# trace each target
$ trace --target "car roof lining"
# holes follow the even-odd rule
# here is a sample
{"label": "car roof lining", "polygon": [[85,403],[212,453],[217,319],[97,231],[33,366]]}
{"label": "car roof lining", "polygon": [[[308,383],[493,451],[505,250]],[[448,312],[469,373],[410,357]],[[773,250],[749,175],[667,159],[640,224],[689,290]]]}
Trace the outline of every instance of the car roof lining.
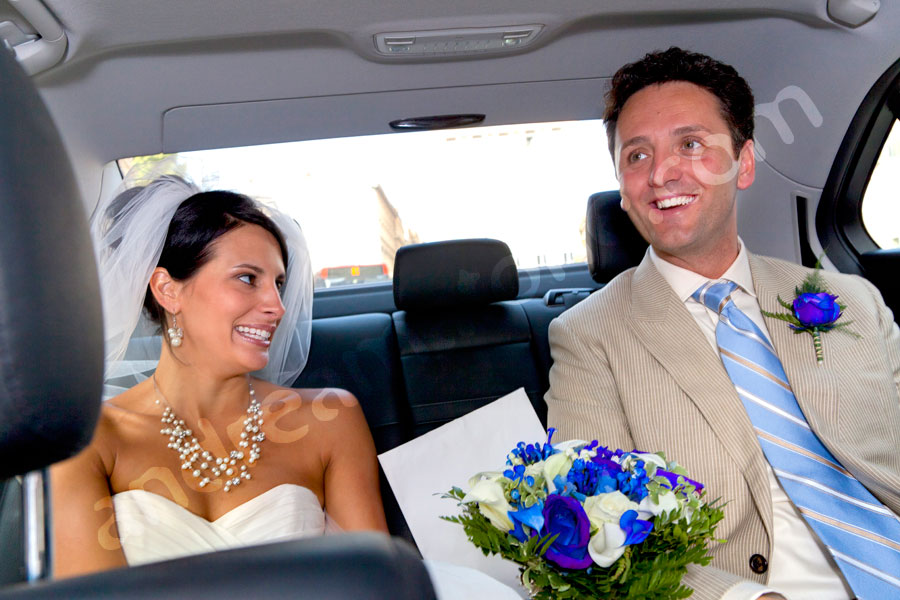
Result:
{"label": "car roof lining", "polygon": [[[310,31],[333,31],[347,39],[362,39],[367,49],[371,47],[371,34],[377,31],[410,31],[467,27],[503,26],[535,22],[547,25],[550,30],[563,30],[578,23],[590,26],[622,27],[716,20],[743,20],[766,16],[802,21],[817,27],[836,27],[821,0],[794,0],[787,4],[779,0],[745,0],[739,3],[725,0],[643,0],[639,3],[626,0],[575,0],[550,6],[540,0],[502,0],[486,3],[475,0],[460,0],[450,3],[440,0],[422,0],[412,3],[401,0],[386,0],[376,3],[360,3],[355,0],[257,0],[251,3],[237,0],[154,0],[42,0],[72,35],[73,56],[87,56],[117,47],[148,46],[168,42],[255,36]],[[2,0],[0,6],[8,5],[8,0]]]}

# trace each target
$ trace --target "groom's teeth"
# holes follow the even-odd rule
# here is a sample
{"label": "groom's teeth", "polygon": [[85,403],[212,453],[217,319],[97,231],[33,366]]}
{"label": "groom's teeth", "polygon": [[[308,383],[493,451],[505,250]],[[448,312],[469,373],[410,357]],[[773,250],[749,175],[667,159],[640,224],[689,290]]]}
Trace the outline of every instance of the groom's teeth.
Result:
{"label": "groom's teeth", "polygon": [[252,337],[262,340],[268,340],[271,336],[271,332],[254,328],[243,326],[239,326],[235,329],[241,333],[246,335]]}
{"label": "groom's teeth", "polygon": [[657,201],[656,204],[657,208],[661,210],[677,206],[687,205],[693,201],[693,196],[678,196]]}

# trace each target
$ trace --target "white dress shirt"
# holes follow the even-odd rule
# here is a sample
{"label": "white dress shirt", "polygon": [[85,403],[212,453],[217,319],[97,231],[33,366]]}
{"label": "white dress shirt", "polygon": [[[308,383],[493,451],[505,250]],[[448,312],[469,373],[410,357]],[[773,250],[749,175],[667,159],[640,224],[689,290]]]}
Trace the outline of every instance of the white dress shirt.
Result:
{"label": "white dress shirt", "polygon": [[[847,600],[854,597],[830,554],[799,513],[782,488],[770,465],[766,463],[772,498],[774,535],[772,553],[768,560],[768,587],[748,581],[730,590],[721,600],[752,600],[767,592],[778,592],[790,600]],[[715,332],[719,316],[703,304],[694,300],[692,294],[709,280],[698,274],[665,261],[650,247],[650,257],[654,265],[686,307],[718,356]],[[740,286],[730,294],[734,304],[754,322],[771,342],[758,302],[753,284],[748,257],[743,242],[739,240],[741,248],[736,259],[720,279],[732,281]]]}

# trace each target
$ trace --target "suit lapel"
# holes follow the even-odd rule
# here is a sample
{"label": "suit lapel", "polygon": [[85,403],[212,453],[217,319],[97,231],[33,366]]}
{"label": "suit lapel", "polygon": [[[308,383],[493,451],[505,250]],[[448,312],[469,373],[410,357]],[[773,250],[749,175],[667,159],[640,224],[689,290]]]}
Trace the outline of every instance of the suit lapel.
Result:
{"label": "suit lapel", "polygon": [[670,375],[703,415],[731,459],[743,475],[751,490],[754,502],[771,539],[771,506],[769,486],[761,451],[745,411],[721,362],[689,312],[654,266],[648,254],[636,270],[632,282],[632,323],[638,339]]}
{"label": "suit lapel", "polygon": [[[823,437],[829,437],[830,430],[838,421],[838,387],[832,366],[836,364],[833,356],[820,367],[816,361],[812,337],[806,333],[797,334],[784,322],[764,315],[766,327],[799,405],[813,429]],[[750,265],[755,289],[761,309],[775,313],[787,312],[778,302],[778,296],[790,303],[794,297],[794,288],[800,285],[801,281],[788,281],[787,277],[769,266],[764,260],[751,254]],[[824,335],[823,340],[826,357],[829,351],[829,344],[835,336]]]}

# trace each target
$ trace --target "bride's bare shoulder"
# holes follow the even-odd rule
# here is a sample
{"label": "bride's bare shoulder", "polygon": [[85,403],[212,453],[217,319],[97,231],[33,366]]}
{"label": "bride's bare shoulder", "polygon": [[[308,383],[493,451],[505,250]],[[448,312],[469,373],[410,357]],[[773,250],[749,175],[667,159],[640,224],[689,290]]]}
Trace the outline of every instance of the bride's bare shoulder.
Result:
{"label": "bride's bare shoulder", "polygon": [[286,388],[259,380],[254,380],[255,395],[260,401],[264,412],[280,421],[289,419],[288,415],[293,415],[306,424],[326,423],[337,427],[365,427],[365,420],[358,400],[351,392],[338,388]]}
{"label": "bride's bare shoulder", "polygon": [[350,392],[340,388],[292,388],[280,386],[262,380],[254,379],[253,384],[257,398],[263,406],[278,409],[282,407],[288,407],[305,406],[313,410],[317,408],[359,407],[358,399]]}
{"label": "bride's bare shoulder", "polygon": [[152,411],[155,400],[154,388],[152,380],[148,379],[105,401],[102,407],[102,413],[109,418],[118,419],[130,414],[145,414]]}
{"label": "bride's bare shoulder", "polygon": [[144,431],[149,421],[158,421],[161,412],[155,402],[155,396],[151,380],[147,380],[102,403],[100,416],[95,435],[95,439],[106,439],[110,441],[117,438],[127,438],[132,430]]}

